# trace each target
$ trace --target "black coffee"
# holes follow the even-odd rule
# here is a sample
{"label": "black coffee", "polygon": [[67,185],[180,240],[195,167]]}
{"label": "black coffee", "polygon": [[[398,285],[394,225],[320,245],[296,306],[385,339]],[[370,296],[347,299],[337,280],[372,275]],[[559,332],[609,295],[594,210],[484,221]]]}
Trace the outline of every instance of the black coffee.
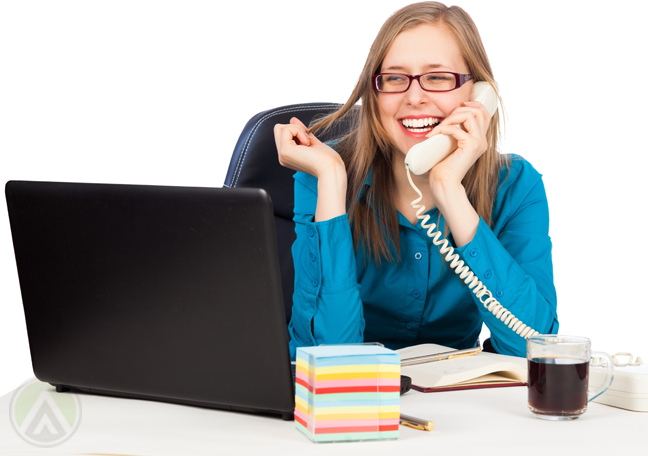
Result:
{"label": "black coffee", "polygon": [[577,359],[559,358],[538,358],[528,361],[529,371],[528,387],[529,393],[528,397],[529,405],[536,409],[548,411],[577,411],[585,408],[587,404],[587,391],[589,371],[589,362]]}

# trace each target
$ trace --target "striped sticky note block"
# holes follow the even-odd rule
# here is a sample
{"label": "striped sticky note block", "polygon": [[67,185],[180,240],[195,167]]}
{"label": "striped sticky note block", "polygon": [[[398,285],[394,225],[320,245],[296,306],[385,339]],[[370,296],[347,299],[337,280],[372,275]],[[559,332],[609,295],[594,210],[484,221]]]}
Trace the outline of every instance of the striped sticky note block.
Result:
{"label": "striped sticky note block", "polygon": [[397,439],[399,434],[400,398],[400,358],[396,352],[376,345],[332,345],[334,346],[302,347],[297,349],[295,379],[295,427],[315,442],[323,442]]}

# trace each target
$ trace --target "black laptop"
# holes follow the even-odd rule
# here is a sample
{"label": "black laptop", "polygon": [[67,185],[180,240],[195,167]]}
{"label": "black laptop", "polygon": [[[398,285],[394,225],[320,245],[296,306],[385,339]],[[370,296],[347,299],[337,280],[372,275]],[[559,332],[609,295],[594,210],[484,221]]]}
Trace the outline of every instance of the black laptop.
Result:
{"label": "black laptop", "polygon": [[271,201],[265,191],[258,189],[201,188],[9,181],[5,189],[34,372],[39,380],[53,384],[60,393],[74,388],[86,392],[180,403],[222,409],[279,414],[285,419],[293,419],[294,391]]}

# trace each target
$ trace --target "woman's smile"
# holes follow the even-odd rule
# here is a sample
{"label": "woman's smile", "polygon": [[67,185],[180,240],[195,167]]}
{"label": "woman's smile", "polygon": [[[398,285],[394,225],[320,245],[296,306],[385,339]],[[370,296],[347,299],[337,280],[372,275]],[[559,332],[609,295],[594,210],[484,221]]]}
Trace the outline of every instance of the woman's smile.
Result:
{"label": "woman's smile", "polygon": [[430,116],[425,114],[423,115],[409,116],[399,119],[399,122],[406,135],[415,138],[419,138],[423,137],[433,130],[435,126],[442,122],[444,118],[435,116]]}

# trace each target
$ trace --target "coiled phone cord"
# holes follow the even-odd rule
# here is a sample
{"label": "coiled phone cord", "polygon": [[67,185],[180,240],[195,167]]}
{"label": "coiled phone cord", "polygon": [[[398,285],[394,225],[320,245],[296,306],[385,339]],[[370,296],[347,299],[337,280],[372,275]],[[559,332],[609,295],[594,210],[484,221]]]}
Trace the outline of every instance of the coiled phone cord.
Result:
{"label": "coiled phone cord", "polygon": [[445,255],[445,259],[474,294],[484,306],[489,311],[498,319],[502,321],[510,328],[523,338],[527,338],[539,334],[537,331],[526,325],[505,308],[493,297],[491,292],[486,287],[470,269],[465,265],[464,261],[460,259],[459,255],[454,253],[454,248],[448,245],[449,243],[447,239],[438,240],[442,235],[440,231],[436,231],[436,223],[426,224],[430,218],[429,214],[422,217],[421,213],[425,212],[425,206],[417,204],[422,200],[423,196],[419,189],[415,185],[412,180],[410,170],[406,164],[408,178],[411,185],[420,197],[410,203],[412,208],[417,209],[416,216],[421,222],[421,226],[426,229],[429,237],[433,238],[433,242],[439,249],[441,256]]}

